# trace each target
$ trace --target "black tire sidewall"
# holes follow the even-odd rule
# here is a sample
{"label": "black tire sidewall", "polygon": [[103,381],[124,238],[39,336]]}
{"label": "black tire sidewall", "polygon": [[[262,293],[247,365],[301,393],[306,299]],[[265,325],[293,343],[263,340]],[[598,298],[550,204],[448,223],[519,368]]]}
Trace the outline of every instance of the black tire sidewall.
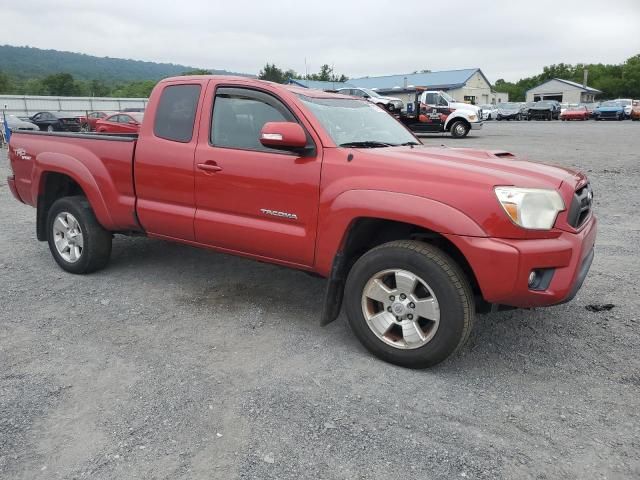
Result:
{"label": "black tire sidewall", "polygon": [[[349,273],[345,290],[345,303],[350,325],[355,334],[366,348],[380,358],[391,363],[411,368],[425,368],[441,362],[457,349],[464,334],[465,310],[463,301],[458,290],[447,273],[437,262],[414,250],[396,247],[386,247],[370,251],[359,259]],[[404,269],[413,273],[427,282],[434,292],[440,307],[440,322],[437,332],[431,341],[422,347],[404,350],[393,347],[385,343],[376,336],[367,325],[361,308],[362,290],[371,277],[380,271],[394,268]],[[448,260],[453,266],[453,260]]]}
{"label": "black tire sidewall", "polygon": [[[48,211],[46,224],[48,245],[55,260],[62,269],[75,274],[89,273],[103,267],[107,263],[111,250],[111,236],[98,223],[85,197],[76,196],[57,199]],[[73,215],[79,223],[83,238],[83,250],[79,260],[73,263],[68,262],[61,257],[56,248],[53,236],[53,224],[57,215],[62,212],[67,212]]]}
{"label": "black tire sidewall", "polygon": [[[457,138],[463,138],[467,136],[469,132],[470,128],[468,128],[464,121],[458,120],[459,121],[454,121],[454,122],[451,127],[451,131],[452,137]],[[457,135],[456,131],[458,124],[462,124],[465,128],[465,133],[461,135]]]}

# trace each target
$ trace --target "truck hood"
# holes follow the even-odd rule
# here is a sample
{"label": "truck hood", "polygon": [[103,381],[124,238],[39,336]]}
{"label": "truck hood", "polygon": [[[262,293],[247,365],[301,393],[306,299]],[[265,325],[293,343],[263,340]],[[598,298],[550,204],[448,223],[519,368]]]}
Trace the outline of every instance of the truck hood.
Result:
{"label": "truck hood", "polygon": [[415,148],[405,147],[367,149],[366,153],[373,163],[380,163],[384,171],[389,167],[393,168],[395,177],[402,177],[412,180],[424,180],[434,181],[438,179],[465,178],[465,182],[486,186],[510,185],[533,188],[548,188],[557,189],[563,181],[576,185],[585,177],[581,174],[564,168],[521,160],[508,152],[500,151],[490,151],[462,148],[420,146]]}
{"label": "truck hood", "polygon": [[453,102],[448,105],[453,109],[458,110],[466,110],[472,112],[476,114],[481,110],[477,106],[465,103],[457,102]]}

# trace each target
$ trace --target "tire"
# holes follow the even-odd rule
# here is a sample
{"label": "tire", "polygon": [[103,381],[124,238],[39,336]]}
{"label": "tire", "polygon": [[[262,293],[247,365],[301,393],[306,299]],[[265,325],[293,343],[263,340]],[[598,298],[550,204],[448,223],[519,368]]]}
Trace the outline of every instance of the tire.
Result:
{"label": "tire", "polygon": [[623,115],[619,115],[617,119],[619,121],[625,120],[624,119],[624,115],[622,114]]}
{"label": "tire", "polygon": [[54,132],[55,130],[53,126],[54,125],[48,125],[46,131],[49,132]]}
{"label": "tire", "polygon": [[[62,197],[55,201],[49,210],[47,217],[47,237],[50,250],[55,260],[62,269],[75,274],[86,274],[102,269],[107,265],[110,257],[112,245],[112,235],[99,224],[85,196]],[[65,248],[56,246],[56,242],[60,243],[66,241]],[[76,251],[75,247],[80,247]]]}
{"label": "tire", "polygon": [[517,121],[521,121],[522,119],[521,115],[519,113],[517,116],[516,114],[515,120]]}
{"label": "tire", "polygon": [[[425,368],[438,364],[461,348],[467,340],[472,328],[475,312],[472,290],[462,270],[450,257],[432,245],[416,241],[401,240],[383,244],[371,250],[358,259],[349,273],[345,288],[345,305],[350,325],[355,335],[367,349],[382,360],[408,368]],[[398,289],[398,283],[387,287],[390,291],[374,289],[379,278],[385,278],[385,274],[394,278],[417,278],[412,294],[411,287]],[[385,303],[374,301],[366,292],[380,293]],[[409,302],[402,317],[398,317],[397,305]],[[371,316],[384,315],[375,329]],[[420,315],[420,310],[431,316],[436,320],[430,321]],[[432,308],[420,308],[419,302],[428,303]],[[408,291],[408,296],[401,300],[400,291]],[[422,335],[412,335],[419,327]],[[405,328],[409,335],[405,337]]]}
{"label": "tire", "polygon": [[553,114],[550,112],[547,116],[547,120],[550,121],[554,120],[553,119]]}
{"label": "tire", "polygon": [[463,138],[467,136],[470,130],[470,126],[464,121],[459,120],[454,122],[451,126],[450,131],[453,138]]}
{"label": "tire", "polygon": [[87,133],[91,131],[90,126],[88,123],[83,123],[80,128],[80,132],[85,133]]}

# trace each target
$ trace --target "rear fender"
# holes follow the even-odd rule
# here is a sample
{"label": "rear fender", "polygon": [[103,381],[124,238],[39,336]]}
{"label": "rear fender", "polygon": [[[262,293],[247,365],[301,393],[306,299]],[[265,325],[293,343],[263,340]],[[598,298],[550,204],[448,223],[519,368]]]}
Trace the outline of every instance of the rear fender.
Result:
{"label": "rear fender", "polygon": [[99,223],[107,230],[116,228],[104,197],[118,198],[114,185],[110,181],[110,175],[103,163],[96,157],[90,161],[92,172],[84,163],[73,157],[66,154],[51,152],[43,152],[37,156],[34,167],[32,189],[32,198],[37,199],[44,193],[46,173],[58,173],[66,175],[75,181],[81,188],[86,196]]}

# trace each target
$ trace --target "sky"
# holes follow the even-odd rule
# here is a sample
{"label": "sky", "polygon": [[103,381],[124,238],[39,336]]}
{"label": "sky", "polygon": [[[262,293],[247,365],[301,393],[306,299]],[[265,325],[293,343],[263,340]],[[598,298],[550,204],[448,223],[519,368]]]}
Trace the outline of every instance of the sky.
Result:
{"label": "sky", "polygon": [[427,0],[378,1],[312,0],[225,1],[211,0],[112,0],[108,2],[91,0],[20,0],[0,3],[0,44],[46,48],[113,57],[162,62],[256,74],[268,62],[303,73],[318,71],[322,63],[333,65],[335,72],[353,78],[378,75],[479,67],[492,83],[499,78],[511,81],[539,73],[543,66],[558,63],[619,63],[640,52],[640,0],[509,0],[458,0],[454,2],[435,2]]}

